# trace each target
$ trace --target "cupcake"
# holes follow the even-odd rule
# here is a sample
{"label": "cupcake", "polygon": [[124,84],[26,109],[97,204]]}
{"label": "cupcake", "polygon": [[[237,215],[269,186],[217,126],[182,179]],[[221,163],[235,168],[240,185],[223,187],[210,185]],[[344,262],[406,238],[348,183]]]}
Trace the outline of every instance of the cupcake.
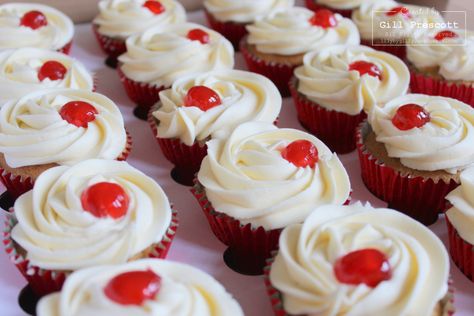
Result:
{"label": "cupcake", "polygon": [[126,42],[127,52],[119,57],[119,72],[122,82],[129,97],[138,107],[135,113],[145,120],[150,107],[159,101],[159,91],[170,88],[174,81],[186,75],[194,75],[207,71],[223,69],[232,69],[234,65],[234,51],[231,43],[218,33],[203,26],[191,23],[185,23],[165,27],[159,26],[150,28],[142,33],[129,37]]}
{"label": "cupcake", "polygon": [[237,316],[243,316],[244,314],[239,304],[226,289],[211,276],[198,269],[186,264],[155,259],[144,259],[120,265],[102,266],[85,269],[72,274],[65,283],[61,292],[52,294],[45,297],[40,301],[37,310],[37,316],[123,315],[171,315],[182,316],[187,315],[220,316],[228,315]]}
{"label": "cupcake", "polygon": [[205,0],[204,3],[206,17],[209,24],[212,28],[226,37],[233,45],[236,50],[238,50],[240,40],[247,34],[246,25],[254,22],[270,14],[279,10],[286,10],[294,5],[294,0],[262,0],[258,1],[250,0],[243,0],[239,1],[231,0]]}
{"label": "cupcake", "polygon": [[44,48],[42,49],[54,50],[68,54],[70,50],[74,33],[74,27],[71,19],[61,12],[49,6],[33,3],[7,3],[0,6],[0,35],[0,50],[27,47]]}
{"label": "cupcake", "polygon": [[310,9],[315,12],[321,9],[328,9],[334,12],[334,13],[338,13],[347,18],[351,18],[352,12],[356,9],[363,3],[368,2],[373,0],[305,0],[306,7]]}
{"label": "cupcake", "polygon": [[349,206],[326,205],[315,209],[303,224],[294,224],[284,229],[279,240],[280,249],[273,262],[270,261],[265,280],[276,315],[388,315],[392,316],[407,315],[445,316],[454,314],[453,291],[448,285],[449,271],[449,258],[445,247],[436,235],[427,228],[399,212],[384,208],[375,209],[369,205],[363,206],[360,202]]}
{"label": "cupcake", "polygon": [[416,39],[415,45],[409,45],[407,48],[407,62],[409,66],[411,74],[411,81],[410,88],[413,93],[419,93],[444,96],[457,99],[474,107],[474,61],[472,57],[474,53],[474,32],[462,30],[442,30],[424,34],[424,35]]}
{"label": "cupcake", "polygon": [[311,51],[316,51],[331,45],[358,45],[360,40],[357,28],[352,21],[338,14],[334,14],[328,10],[321,10],[315,13],[305,8],[299,7],[294,7],[287,10],[275,13],[246,27],[250,34],[241,41],[241,49],[249,70],[266,76],[273,81],[283,95],[289,95],[288,83],[292,76],[294,68],[302,64],[304,54]]}
{"label": "cupcake", "polygon": [[304,57],[303,65],[295,69],[295,76],[290,82],[290,87],[298,115],[298,119],[305,128],[324,142],[330,149],[339,153],[346,153],[356,149],[355,131],[360,122],[365,119],[367,113],[373,106],[381,106],[394,98],[406,93],[410,82],[410,74],[404,62],[395,56],[384,52],[374,50],[366,46],[332,46],[317,52],[307,53]]}
{"label": "cupcake", "polygon": [[5,103],[0,110],[0,179],[6,187],[10,194],[15,197],[31,189],[34,181],[43,171],[58,165],[72,165],[80,161],[93,158],[125,160],[130,150],[131,142],[126,133],[122,116],[118,108],[113,101],[102,95],[84,90],[62,89],[51,89],[30,93],[17,100]]}
{"label": "cupcake", "polygon": [[445,196],[459,184],[459,173],[474,162],[474,110],[468,105],[454,99],[416,94],[410,94],[397,98],[386,104],[383,108],[375,107],[369,115],[368,123],[362,124],[357,132],[357,143],[363,180],[368,189],[379,198],[387,202],[390,207],[403,212],[427,225],[434,223],[438,219],[438,214],[446,209]]}
{"label": "cupcake", "polygon": [[249,121],[258,121],[270,123],[275,122],[281,109],[282,99],[277,89],[269,79],[260,75],[240,70],[218,70],[196,76],[192,76],[176,80],[171,89],[160,92],[161,102],[151,109],[149,120],[154,134],[166,158],[176,166],[175,174],[183,184],[192,185],[194,175],[199,169],[202,160],[207,153],[205,142],[213,138],[223,137],[242,123]]}
{"label": "cupcake", "polygon": [[34,188],[17,199],[9,219],[4,237],[4,244],[11,259],[29,283],[36,295],[43,295],[60,289],[66,277],[72,272],[84,268],[105,264],[118,264],[149,257],[165,257],[177,227],[176,217],[163,190],[155,181],[125,162],[93,159],[83,161],[73,166],[59,166],[49,169],[41,174],[35,183]]}
{"label": "cupcake", "polygon": [[474,281],[473,251],[474,247],[474,237],[472,231],[474,216],[474,168],[471,167],[462,172],[460,176],[461,185],[450,193],[446,198],[452,206],[446,213],[446,220],[448,228],[449,244],[449,249],[452,259],[462,272],[472,281]]}
{"label": "cupcake", "polygon": [[316,137],[295,129],[279,129],[270,123],[256,122],[248,122],[237,127],[228,138],[214,139],[207,142],[208,152],[202,163],[193,192],[198,200],[216,237],[229,247],[226,254],[228,261],[232,261],[238,268],[247,273],[261,273],[265,260],[276,247],[281,229],[291,224],[302,222],[316,206],[327,204],[343,204],[348,201],[350,193],[350,183],[347,173],[339,159]]}
{"label": "cupcake", "polygon": [[117,63],[117,57],[126,51],[125,40],[133,34],[142,32],[152,27],[164,27],[171,24],[182,23],[186,22],[186,14],[184,8],[178,1],[172,0],[153,0],[149,1],[141,0],[124,0],[120,1],[112,0],[103,0],[98,3],[99,13],[92,22],[93,30],[102,49],[108,56],[106,63],[114,68]]}
{"label": "cupcake", "polygon": [[0,105],[9,100],[18,99],[31,92],[41,90],[47,88],[68,88],[94,91],[94,79],[90,72],[86,69],[82,63],[64,54],[48,50],[32,48],[22,48],[15,50],[8,50],[0,52]]}

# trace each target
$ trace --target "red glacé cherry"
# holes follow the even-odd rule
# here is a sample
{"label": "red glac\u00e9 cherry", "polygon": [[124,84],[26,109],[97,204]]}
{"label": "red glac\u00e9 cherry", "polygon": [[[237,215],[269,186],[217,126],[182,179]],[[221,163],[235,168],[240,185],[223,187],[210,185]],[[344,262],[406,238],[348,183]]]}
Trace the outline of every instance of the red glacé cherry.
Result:
{"label": "red glac\u00e9 cherry", "polygon": [[352,70],[358,71],[361,76],[365,74],[367,74],[371,76],[376,77],[380,80],[382,80],[382,72],[379,67],[378,67],[374,64],[370,62],[364,61],[355,61],[349,65],[349,71],[354,71]]}
{"label": "red glac\u00e9 cherry", "polygon": [[434,38],[438,41],[441,41],[445,39],[446,38],[456,38],[459,36],[455,32],[447,30],[443,31],[441,31],[436,34]]}
{"label": "red glac\u00e9 cherry", "polygon": [[421,127],[430,121],[430,116],[428,112],[426,112],[424,108],[419,105],[415,104],[407,104],[398,108],[395,114],[392,119],[392,122],[394,126],[403,131]]}
{"label": "red glac\u00e9 cherry", "polygon": [[38,72],[38,78],[41,82],[42,81],[47,78],[54,81],[55,80],[59,80],[64,78],[66,73],[67,73],[67,69],[64,65],[59,62],[51,60],[44,63]]}
{"label": "red glac\u00e9 cherry", "polygon": [[48,23],[46,16],[45,16],[42,12],[38,11],[33,10],[35,11],[30,11],[24,14],[20,20],[20,25],[23,26],[28,27],[34,30],[35,30],[42,27],[47,25]]}
{"label": "red glac\u00e9 cherry", "polygon": [[81,197],[81,203],[84,210],[99,218],[110,217],[117,219],[124,216],[127,212],[129,204],[129,197],[121,186],[115,183],[107,182],[99,182],[89,187],[82,192]]}
{"label": "red glac\u00e9 cherry", "polygon": [[398,14],[400,14],[405,18],[410,18],[412,17],[408,9],[408,8],[401,6],[397,7],[395,7],[391,9],[387,12],[386,13],[387,16],[394,16]]}
{"label": "red glac\u00e9 cherry", "polygon": [[135,305],[140,306],[147,300],[155,298],[161,287],[161,277],[150,270],[144,271],[136,271],[126,272],[116,276],[110,280],[104,290],[105,295],[111,300],[122,305]]}
{"label": "red glac\u00e9 cherry", "polygon": [[281,152],[281,156],[286,160],[292,163],[298,167],[308,167],[314,168],[319,159],[318,155],[318,151],[314,144],[307,140],[297,140],[292,142],[284,148]]}
{"label": "red glac\u00e9 cherry", "polygon": [[212,108],[221,104],[221,100],[218,94],[213,90],[205,86],[195,86],[190,88],[187,93],[184,99],[184,106],[188,107],[193,106],[200,108],[202,111],[206,111]]}
{"label": "red glac\u00e9 cherry", "polygon": [[74,125],[78,127],[82,127],[87,128],[89,122],[93,121],[98,113],[95,107],[90,104],[86,102],[80,101],[71,101],[62,106],[59,113],[62,119],[66,120],[69,123]]}
{"label": "red glac\u00e9 cherry", "polygon": [[369,248],[351,252],[340,258],[336,262],[334,266],[334,272],[337,279],[340,283],[355,285],[365,284],[370,287],[376,287],[381,282],[390,279],[392,274],[390,264],[384,253],[376,249]]}
{"label": "red glac\u00e9 cherry", "polygon": [[162,13],[165,11],[165,7],[158,1],[147,1],[142,5],[154,14],[157,15]]}
{"label": "red glac\u00e9 cherry", "polygon": [[209,43],[210,39],[209,34],[203,30],[202,30],[198,28],[190,30],[187,34],[187,38],[193,41],[198,41],[202,43],[200,44],[205,44]]}
{"label": "red glac\u00e9 cherry", "polygon": [[333,12],[327,9],[321,9],[316,11],[309,21],[312,25],[317,26],[324,28],[335,27],[338,23],[336,18]]}

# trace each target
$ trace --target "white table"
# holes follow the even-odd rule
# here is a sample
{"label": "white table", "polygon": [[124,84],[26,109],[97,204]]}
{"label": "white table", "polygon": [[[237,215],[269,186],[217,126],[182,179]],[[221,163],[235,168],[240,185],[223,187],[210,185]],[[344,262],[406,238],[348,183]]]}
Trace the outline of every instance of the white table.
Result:
{"label": "white table", "polygon": [[[168,257],[172,260],[188,263],[213,275],[240,303],[246,315],[251,316],[273,315],[268,297],[261,277],[241,275],[232,271],[224,264],[222,257],[225,247],[212,233],[200,208],[188,188],[175,183],[169,176],[172,165],[163,156],[146,122],[136,119],[132,113],[134,106],[126,95],[118,78],[116,71],[105,66],[103,62],[105,57],[102,53],[92,33],[90,25],[78,25],[76,29],[72,55],[80,60],[92,71],[96,73],[98,80],[98,92],[104,94],[112,99],[119,105],[125,120],[126,126],[133,138],[133,148],[128,162],[159,182],[178,211],[180,225]],[[20,274],[9,260],[4,251],[0,250],[0,316],[14,316],[25,315],[17,304],[18,293],[26,283]],[[466,316],[474,314],[474,285],[452,264],[451,272],[456,290],[455,295],[456,315]],[[350,176],[353,191],[352,200],[370,201],[375,207],[383,207],[387,205],[373,196],[365,187],[361,180],[358,159],[355,152],[340,157]],[[284,100],[279,126],[302,129],[296,118],[296,113],[291,100],[288,98]],[[447,231],[444,219],[440,220],[430,228],[446,243],[447,241]],[[192,13],[189,18],[193,21],[204,24],[204,19],[202,13]],[[237,53],[237,68],[245,69],[242,57]],[[3,223],[4,214],[0,216]]]}

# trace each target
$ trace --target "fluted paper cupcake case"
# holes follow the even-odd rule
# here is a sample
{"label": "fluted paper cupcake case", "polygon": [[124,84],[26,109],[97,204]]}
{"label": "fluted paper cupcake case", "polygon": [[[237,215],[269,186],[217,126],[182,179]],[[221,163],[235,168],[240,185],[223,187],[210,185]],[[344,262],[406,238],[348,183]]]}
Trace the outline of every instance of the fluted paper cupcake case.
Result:
{"label": "fluted paper cupcake case", "polygon": [[205,10],[205,14],[209,25],[212,29],[218,32],[230,41],[234,47],[234,48],[238,52],[240,40],[248,33],[246,27],[247,23],[229,22],[223,22],[216,19],[212,14]]}
{"label": "fluted paper cupcake case", "polygon": [[[34,184],[34,180],[31,177],[25,176],[16,175],[0,167],[0,180],[11,195],[15,199],[24,193],[32,189]],[[124,150],[121,154],[116,160],[123,161],[127,160],[128,157],[132,148],[132,139],[129,133],[127,131],[127,139],[126,146]]]}
{"label": "fluted paper cupcake case", "polygon": [[445,196],[460,184],[451,179],[448,183],[442,180],[435,181],[430,178],[426,178],[418,176],[414,177],[409,174],[403,174],[386,165],[370,153],[365,146],[363,141],[370,128],[366,120],[359,125],[356,134],[356,139],[362,178],[365,185],[375,196],[388,203],[388,206],[397,210],[417,220],[426,225],[433,224],[437,220],[439,213],[444,212],[447,208],[447,204],[445,200]]}
{"label": "fluted paper cupcake case", "polygon": [[[73,271],[53,270],[43,269],[30,263],[30,261],[22,254],[17,251],[16,244],[12,238],[11,232],[17,221],[12,209],[11,213],[6,215],[3,241],[6,252],[10,258],[10,261],[15,265],[26,280],[36,295],[40,297],[49,294],[53,292],[60,291],[66,279]],[[177,230],[178,222],[177,212],[172,209],[172,221],[161,241],[150,246],[149,258],[157,258],[164,259],[167,255]]]}
{"label": "fluted paper cupcake case", "polygon": [[101,34],[98,31],[99,26],[96,24],[92,24],[92,28],[95,36],[99,44],[104,53],[110,57],[117,59],[116,58],[120,55],[126,52],[126,45],[124,39],[115,38]]}
{"label": "fluted paper cupcake case", "polygon": [[67,55],[69,55],[69,54],[71,50],[73,41],[71,39],[71,41],[66,44],[66,45],[61,48],[57,50],[58,52],[63,53]]}
{"label": "fluted paper cupcake case", "polygon": [[471,85],[460,83],[455,83],[451,82],[438,78],[431,77],[411,70],[410,73],[411,73],[410,88],[412,93],[418,93],[430,95],[448,97],[456,99],[470,105],[470,106],[474,107],[474,83]]}
{"label": "fluted paper cupcake case", "polygon": [[322,5],[316,3],[316,0],[305,0],[305,4],[307,8],[315,12],[322,9],[326,9],[330,10],[335,13],[341,14],[342,16],[350,19],[352,15],[353,10],[351,9],[337,9]]}
{"label": "fluted paper cupcake case", "polygon": [[446,222],[448,230],[449,244],[449,251],[452,259],[456,265],[467,278],[472,282],[474,282],[474,258],[473,254],[474,250],[474,246],[465,240],[461,237],[456,229],[449,220],[449,219],[446,215]]}
{"label": "fluted paper cupcake case", "polygon": [[394,45],[384,44],[374,45],[372,44],[372,40],[361,39],[361,45],[372,47],[373,49],[389,53],[398,57],[403,60],[405,60],[406,56],[406,45]]}
{"label": "fluted paper cupcake case", "polygon": [[304,128],[324,142],[331,150],[339,154],[348,153],[356,149],[356,130],[360,123],[367,117],[364,111],[357,115],[350,115],[345,113],[327,109],[308,99],[296,90],[297,78],[293,77],[290,81],[289,86],[294,102],[296,108],[299,121]]}

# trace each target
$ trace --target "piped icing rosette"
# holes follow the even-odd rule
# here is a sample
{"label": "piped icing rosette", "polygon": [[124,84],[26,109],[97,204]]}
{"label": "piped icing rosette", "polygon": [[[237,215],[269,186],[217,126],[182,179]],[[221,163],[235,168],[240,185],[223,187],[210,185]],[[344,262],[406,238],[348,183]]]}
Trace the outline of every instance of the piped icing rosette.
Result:
{"label": "piped icing rosette", "polygon": [[[440,64],[440,73],[445,79],[452,80],[474,81],[474,32],[466,32],[467,34],[463,36],[465,37],[463,40],[463,45],[458,45],[454,46],[452,50],[449,54]],[[462,31],[460,36],[462,37]]]}
{"label": "piped icing rosette", "polygon": [[224,22],[232,21],[233,22],[245,23],[252,22],[280,10],[286,10],[294,5],[294,0],[259,0],[261,1],[247,0],[238,1],[230,0],[205,0],[204,3],[205,8],[218,20]]}
{"label": "piped icing rosette", "polygon": [[312,135],[293,129],[279,129],[270,123],[250,122],[238,126],[227,139],[215,139],[208,142],[208,155],[204,159],[197,177],[199,182],[205,189],[205,193],[215,210],[237,219],[244,225],[251,223],[252,227],[262,227],[267,230],[278,229],[292,223],[302,222],[315,206],[325,204],[343,204],[349,198],[350,186],[348,175],[339,159],[320,141]]}
{"label": "piped icing rosette", "polygon": [[171,24],[184,23],[186,20],[186,14],[184,8],[178,1],[172,0],[154,0],[150,1],[140,0],[101,0],[98,5],[100,13],[92,22],[98,26],[99,33],[107,36],[120,38],[124,39],[129,36],[146,30],[155,26],[166,26]]}
{"label": "piped icing rosette", "polygon": [[25,47],[33,47],[54,50],[58,50],[62,48],[72,40],[74,32],[74,27],[71,19],[61,12],[51,7],[39,4],[31,3],[10,3],[8,4],[0,5],[0,34],[2,34],[0,38],[0,50]]}
{"label": "piped icing rosette", "polygon": [[363,3],[369,1],[373,1],[371,0],[312,0],[314,1],[318,4],[327,6],[331,8],[340,9],[353,9],[357,8]]}
{"label": "piped icing rosette", "polygon": [[184,75],[196,74],[212,70],[225,69],[231,69],[234,65],[234,51],[231,43],[220,34],[201,25],[190,23],[184,23],[165,27],[153,27],[140,34],[129,37],[126,42],[127,52],[119,57],[121,68],[126,77],[139,82],[143,82],[159,86],[171,86],[173,82]]}
{"label": "piped icing rosette", "polygon": [[298,80],[298,91],[314,102],[330,110],[334,110],[352,115],[360,113],[363,109],[368,111],[377,104],[382,105],[390,100],[407,92],[410,80],[410,75],[408,69],[402,60],[393,55],[372,49],[365,46],[333,46],[317,52],[310,52],[304,56],[303,65],[295,69],[295,75]]}
{"label": "piped icing rosette", "polygon": [[40,165],[52,163],[62,165],[72,165],[80,161],[91,158],[116,159],[125,150],[127,137],[122,116],[118,108],[112,100],[100,94],[82,90],[64,89],[55,89],[34,92],[14,101],[10,101],[4,104],[0,110],[0,151],[11,168]]}
{"label": "piped icing rosette", "polygon": [[246,27],[249,33],[248,39],[248,43],[256,46],[257,51],[270,54],[291,55],[302,54],[314,50],[319,50],[324,47],[340,44],[343,45],[358,45],[360,42],[359,34],[355,25],[350,19],[344,18],[340,14],[335,14],[331,20],[331,26],[321,27],[318,21],[311,21],[314,15],[313,11],[300,7],[293,7],[270,15]]}
{"label": "piped icing rosette", "polygon": [[61,292],[52,294],[42,299],[38,306],[38,316],[44,316],[115,315],[119,316],[132,315],[137,316],[141,315],[208,316],[222,316],[227,315],[244,316],[243,312],[237,301],[211,276],[187,264],[153,259],[136,261],[121,265],[96,267],[82,270],[71,275],[67,280]]}
{"label": "piped icing rosette", "polygon": [[62,53],[47,50],[32,48],[24,48],[20,49],[0,52],[0,103],[13,99],[17,99],[33,91],[48,88],[64,88],[81,89],[91,91],[94,89],[94,81],[92,76],[82,63]]}
{"label": "piped icing rosette", "polygon": [[[177,80],[170,89],[160,92],[161,107],[152,114],[159,121],[158,130],[158,136],[164,138],[178,138],[187,145],[192,145],[196,140],[203,141],[210,137],[223,136],[231,131],[241,123],[252,120],[272,123],[276,120],[281,108],[282,99],[275,85],[267,78],[254,73],[237,70],[219,70],[196,76],[188,77]],[[209,99],[216,100],[209,106]]]}
{"label": "piped icing rosette", "polygon": [[33,190],[22,195],[15,203],[14,210],[18,223],[12,230],[12,239],[26,251],[26,257],[31,263],[44,269],[64,270],[69,271],[101,264],[114,264],[126,262],[162,240],[171,222],[171,211],[168,199],[159,185],[151,178],[124,162],[104,160],[85,160],[71,167],[61,166],[51,168],[41,174],[36,181]]}
{"label": "piped icing rosette", "polygon": [[416,94],[409,94],[395,99],[388,103],[383,107],[374,107],[369,116],[369,122],[376,136],[377,141],[384,144],[389,157],[399,158],[402,165],[413,169],[427,171],[444,170],[453,174],[469,166],[474,163],[474,113],[474,109],[462,102],[449,98]]}
{"label": "piped icing rosette", "polygon": [[448,292],[449,259],[445,248],[440,240],[429,229],[405,215],[390,209],[377,209],[359,203],[349,206],[326,205],[315,209],[303,224],[291,225],[285,229],[280,237],[280,249],[271,268],[270,277],[271,285],[281,292],[284,309],[290,315],[438,315],[434,312]]}

